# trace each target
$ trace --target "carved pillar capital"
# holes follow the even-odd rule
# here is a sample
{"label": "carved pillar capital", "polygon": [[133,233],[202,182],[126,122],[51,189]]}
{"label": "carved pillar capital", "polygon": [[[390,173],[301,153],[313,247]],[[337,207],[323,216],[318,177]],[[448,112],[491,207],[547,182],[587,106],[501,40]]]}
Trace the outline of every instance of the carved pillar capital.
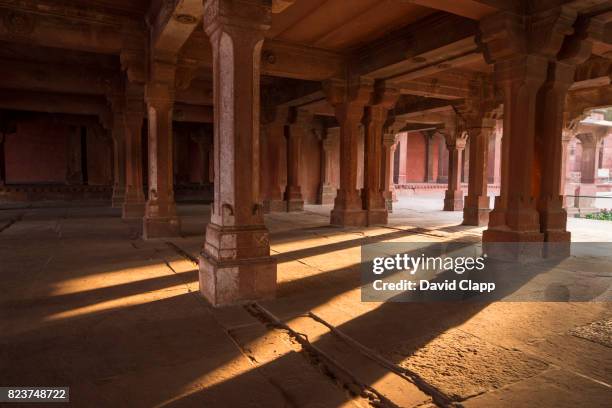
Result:
{"label": "carved pillar capital", "polygon": [[269,29],[271,22],[271,6],[269,1],[261,0],[207,0],[204,5],[203,24],[206,32],[213,42],[218,41],[223,34],[230,36],[234,40],[238,39],[249,42],[254,45],[263,39],[264,32]]}

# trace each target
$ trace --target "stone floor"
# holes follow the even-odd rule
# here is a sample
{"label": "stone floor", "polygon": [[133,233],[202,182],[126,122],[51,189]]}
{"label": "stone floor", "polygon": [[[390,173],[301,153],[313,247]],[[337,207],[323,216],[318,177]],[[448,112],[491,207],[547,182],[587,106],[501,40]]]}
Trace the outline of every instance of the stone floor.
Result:
{"label": "stone floor", "polygon": [[[418,303],[361,303],[359,287],[360,244],[385,241],[411,241],[478,240],[483,229],[458,226],[462,214],[442,212],[439,195],[401,197],[387,227],[345,229],[328,226],[329,206],[307,206],[304,214],[269,214],[265,220],[271,231],[272,251],[278,262],[279,293],[277,299],[249,307],[211,309],[198,293],[196,265],[190,260],[198,253],[208,213],[208,206],[180,206],[184,236],[171,240],[141,241],[138,225],[121,222],[118,211],[105,207],[21,209],[0,210],[0,385],[70,385],[73,406],[299,407],[376,406],[421,407],[459,403],[467,407],[609,407],[612,400],[612,353],[610,349],[610,321],[612,309],[609,303],[524,303],[498,302],[486,304]],[[612,223],[570,218],[569,227],[576,241],[612,241]]]}

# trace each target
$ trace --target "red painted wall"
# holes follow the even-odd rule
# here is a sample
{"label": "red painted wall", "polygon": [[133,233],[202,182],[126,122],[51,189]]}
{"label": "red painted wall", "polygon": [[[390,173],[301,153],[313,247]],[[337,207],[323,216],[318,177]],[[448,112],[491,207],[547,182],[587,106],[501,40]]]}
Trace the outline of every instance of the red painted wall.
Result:
{"label": "red painted wall", "polygon": [[424,135],[419,132],[412,132],[408,134],[407,151],[407,157],[406,182],[422,182],[426,181],[426,141]]}
{"label": "red painted wall", "polygon": [[7,184],[52,183],[64,183],[66,178],[66,136],[70,131],[70,126],[52,122],[43,118],[36,118],[17,122],[17,133],[7,135],[5,144],[6,176]]}

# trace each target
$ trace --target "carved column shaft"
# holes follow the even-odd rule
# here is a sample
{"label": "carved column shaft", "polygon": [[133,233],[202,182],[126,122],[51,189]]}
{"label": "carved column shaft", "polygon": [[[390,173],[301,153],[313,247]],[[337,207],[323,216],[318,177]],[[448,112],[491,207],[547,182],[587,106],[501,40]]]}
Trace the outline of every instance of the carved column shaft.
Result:
{"label": "carved column shaft", "polygon": [[488,221],[489,208],[488,185],[488,161],[489,143],[490,135],[494,128],[494,120],[483,120],[482,127],[474,129],[470,131],[469,156],[470,157],[469,166],[468,193],[465,199],[464,216],[463,224],[479,226],[487,225]]}
{"label": "carved column shaft", "polygon": [[145,89],[145,100],[147,105],[148,121],[148,194],[143,225],[143,235],[144,239],[178,236],[180,232],[180,221],[177,215],[174,196],[173,157],[173,130],[174,84],[176,68],[173,63],[155,61],[151,62],[151,78]]}
{"label": "carved column shaft", "polygon": [[332,141],[328,133],[320,138],[320,153],[321,157],[320,182],[318,194],[318,204],[332,204],[336,193],[332,185],[332,157],[331,157]]}
{"label": "carved column shaft", "polygon": [[265,145],[269,174],[267,174],[268,180],[268,185],[267,194],[264,198],[264,206],[266,212],[283,212],[287,210],[287,204],[283,199],[283,194],[281,174],[284,170],[284,165],[287,159],[286,144],[286,127],[289,116],[288,108],[279,106],[274,108],[267,108],[262,116],[264,123],[261,130],[265,133]]}
{"label": "carved column shaft", "polygon": [[142,85],[127,83],[126,88],[124,126],[125,150],[126,163],[125,164],[126,179],[125,192],[125,200],[123,206],[123,219],[143,218],[144,214],[144,209],[145,201],[143,187],[142,134],[142,130],[144,115],[144,94]]}
{"label": "carved column shaft", "polygon": [[445,193],[444,204],[444,211],[461,211],[463,208],[463,192],[461,188],[461,168],[462,164],[461,160],[463,151],[465,149],[467,138],[467,134],[463,132],[458,135],[454,133],[457,131],[449,129],[449,134],[446,135],[446,145],[449,153],[448,178],[448,186]]}
{"label": "carved column shaft", "polygon": [[204,28],[212,44],[213,61],[214,137],[214,201],[212,205],[211,220],[206,229],[206,239],[200,260],[200,291],[213,305],[220,305],[272,297],[276,289],[276,263],[270,256],[269,235],[263,221],[263,207],[260,201],[259,191],[260,73],[261,50],[265,31],[270,27],[271,9],[265,0],[248,1],[217,0],[206,2],[204,6]]}
{"label": "carved column shaft", "polygon": [[344,225],[361,226],[366,225],[366,215],[362,205],[362,200],[357,187],[358,159],[358,144],[361,120],[364,113],[364,107],[370,99],[373,86],[362,84],[350,84],[336,82],[326,84],[327,95],[330,102],[334,107],[336,118],[340,126],[340,185],[334,203],[334,208],[331,213],[331,223],[337,225]]}
{"label": "carved column shaft", "polygon": [[118,107],[113,106],[111,129],[111,133],[113,142],[113,152],[114,164],[113,177],[114,175],[112,202],[112,207],[119,208],[123,205],[125,198],[126,167],[125,132],[124,119],[125,121],[124,112]]}
{"label": "carved column shaft", "polygon": [[301,145],[307,131],[312,128],[313,116],[305,111],[297,110],[291,113],[291,118],[287,133],[287,187],[285,191],[285,199],[287,203],[287,211],[302,211],[304,203],[301,190],[300,179]]}
{"label": "carved column shaft", "polygon": [[392,212],[393,205],[392,202],[397,201],[393,178],[394,168],[394,158],[397,145],[397,139],[395,134],[391,133],[385,133],[383,137],[383,147],[384,153],[382,181],[383,190],[383,194],[386,201],[386,205],[388,212]]}

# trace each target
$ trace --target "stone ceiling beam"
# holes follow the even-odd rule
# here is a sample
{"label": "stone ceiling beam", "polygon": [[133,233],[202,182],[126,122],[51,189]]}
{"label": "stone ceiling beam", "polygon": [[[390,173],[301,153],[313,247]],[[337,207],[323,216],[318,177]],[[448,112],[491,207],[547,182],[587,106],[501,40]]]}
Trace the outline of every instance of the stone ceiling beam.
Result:
{"label": "stone ceiling beam", "polygon": [[122,26],[127,25],[139,26],[138,20],[120,17],[80,8],[73,8],[66,6],[60,6],[45,2],[24,1],[18,3],[0,0],[0,40],[4,41],[92,52],[107,54],[118,54],[122,47]]}
{"label": "stone ceiling beam", "polygon": [[200,22],[202,17],[203,9],[202,0],[175,0],[173,1],[153,2],[152,4],[158,5],[154,11],[150,9],[149,16],[151,35],[151,47],[156,55],[167,55],[176,56],[192,34]]}
{"label": "stone ceiling beam", "polygon": [[351,65],[357,75],[365,76],[377,79],[387,79],[435,65],[445,69],[450,67],[441,66],[445,61],[472,55],[478,52],[475,37],[477,26],[476,22],[466,18],[445,13],[436,13],[417,22],[383,37],[357,50]]}
{"label": "stone ceiling beam", "polygon": [[96,115],[100,116],[107,115],[109,110],[106,99],[102,96],[80,95],[42,92],[24,92],[20,90],[6,90],[4,89],[0,91],[0,108],[6,109],[53,113],[61,113],[85,115]]}
{"label": "stone ceiling beam", "polygon": [[58,65],[0,59],[0,88],[29,90],[35,91],[103,95],[111,91],[113,83],[118,74],[119,68],[115,71],[77,67],[70,67],[63,65]]}
{"label": "stone ceiling beam", "polygon": [[[262,56],[261,73],[265,75],[303,80],[322,81],[334,77],[343,77],[346,69],[346,55],[339,53],[310,47],[291,44],[281,41],[266,39],[263,46]],[[212,69],[212,49],[208,39],[203,32],[196,31],[187,42],[181,51],[180,56],[185,59],[190,59],[197,61],[198,67]]]}

